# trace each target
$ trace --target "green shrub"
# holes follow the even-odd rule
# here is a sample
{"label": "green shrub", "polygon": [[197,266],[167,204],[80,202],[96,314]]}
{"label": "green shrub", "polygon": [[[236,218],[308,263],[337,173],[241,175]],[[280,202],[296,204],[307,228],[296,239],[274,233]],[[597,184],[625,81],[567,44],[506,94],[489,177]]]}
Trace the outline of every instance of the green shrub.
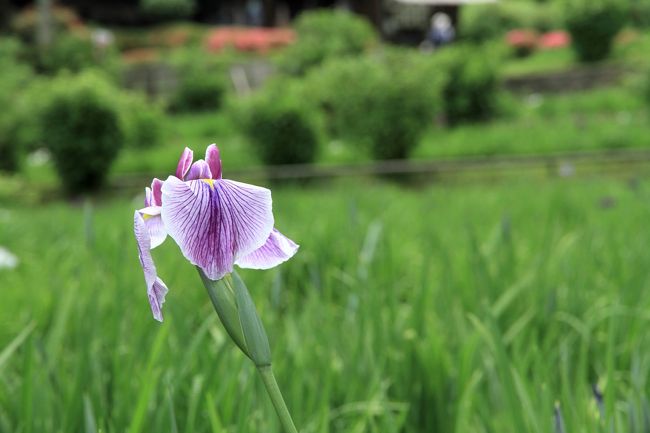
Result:
{"label": "green shrub", "polygon": [[285,50],[280,60],[281,69],[291,74],[302,75],[310,68],[315,66],[330,58],[337,58],[361,54],[376,43],[377,35],[373,27],[366,19],[348,12],[337,10],[324,10],[308,11],[300,15],[294,24],[297,34],[297,42]]}
{"label": "green shrub", "polygon": [[306,80],[305,95],[317,103],[324,113],[330,134],[346,138],[367,147],[375,159],[395,159],[406,158],[417,144],[420,135],[429,124],[440,104],[440,78],[428,58],[405,50],[390,50],[378,56],[342,59],[329,62],[311,72]]}
{"label": "green shrub", "polygon": [[498,64],[501,54],[497,49],[485,47],[476,47],[469,45],[456,45],[441,52],[438,56],[440,67],[444,72],[445,80],[442,91],[446,120],[451,126],[464,122],[487,120],[497,112],[500,86],[498,72]]}
{"label": "green shrub", "polygon": [[66,190],[71,193],[93,191],[102,186],[112,163],[117,156],[125,140],[120,120],[119,105],[114,94],[118,91],[101,75],[89,71],[76,76],[63,75],[53,81],[48,99],[41,116],[43,130],[47,132],[47,144],[52,154],[55,167]]}
{"label": "green shrub", "polygon": [[543,32],[563,27],[560,11],[555,3],[511,2],[504,1],[496,4],[470,5],[464,7],[460,16],[459,33],[460,37],[475,42],[482,42],[503,36],[507,31],[515,29],[529,29]]}
{"label": "green shrub", "polygon": [[19,62],[19,55],[21,48],[19,41],[8,38],[0,38],[0,106],[5,107],[0,113],[0,171],[15,171],[18,167],[20,150],[19,145],[14,139],[14,133],[17,117],[15,109],[17,100],[21,92],[25,89],[32,78],[33,74],[29,67]]}
{"label": "green shrub", "polygon": [[169,109],[178,112],[212,110],[221,108],[227,94],[229,85],[226,72],[228,64],[224,56],[206,56],[204,52],[197,49],[191,48],[178,50],[170,60],[170,64],[175,68],[178,73],[179,80],[176,88],[169,100]]}
{"label": "green shrub", "polygon": [[56,37],[52,45],[42,54],[38,56],[38,61],[37,66],[44,72],[50,74],[55,74],[61,71],[66,70],[75,73],[79,72],[90,67],[102,69],[112,76],[117,79],[119,73],[120,61],[114,46],[109,46],[101,48],[95,46],[89,36],[72,33],[65,33]]}
{"label": "green shrub", "polygon": [[198,111],[217,109],[221,107],[226,93],[228,84],[223,71],[216,71],[209,68],[201,67],[195,67],[188,70],[181,70],[178,84],[169,102],[169,108],[173,111],[179,112]]}
{"label": "green shrub", "polygon": [[580,61],[587,62],[599,61],[607,57],[611,51],[613,39],[625,24],[628,17],[624,2],[617,0],[574,0],[567,4],[567,28],[572,38],[572,45]]}
{"label": "green shrub", "polygon": [[254,147],[261,160],[266,164],[272,165],[281,164],[300,164],[313,163],[317,156],[319,137],[315,113],[304,101],[295,90],[291,89],[291,84],[283,82],[268,83],[266,88],[251,97],[238,107],[239,122],[245,135]]}
{"label": "green shrub", "polygon": [[44,138],[45,134],[41,120],[41,115],[46,104],[50,93],[50,79],[42,77],[33,77],[30,81],[16,97],[12,109],[11,125],[7,132],[7,139],[14,144],[21,154],[29,153],[45,146]]}
{"label": "green shrub", "polygon": [[72,72],[78,72],[85,68],[95,64],[95,53],[94,47],[90,39],[70,33],[66,33],[57,37],[51,47],[47,49],[42,58],[42,65],[47,72],[54,73],[66,69]]}
{"label": "green shrub", "polygon": [[120,99],[120,111],[123,131],[125,138],[125,143],[128,147],[137,148],[150,148],[158,146],[161,144],[163,136],[164,114],[160,106],[147,100],[143,95],[131,93],[124,93]]}

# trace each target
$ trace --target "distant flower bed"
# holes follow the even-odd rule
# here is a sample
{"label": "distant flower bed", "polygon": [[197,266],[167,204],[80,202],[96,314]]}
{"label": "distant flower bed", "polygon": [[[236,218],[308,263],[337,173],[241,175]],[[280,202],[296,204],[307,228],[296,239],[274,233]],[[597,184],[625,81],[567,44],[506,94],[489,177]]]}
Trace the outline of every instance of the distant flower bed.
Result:
{"label": "distant flower bed", "polygon": [[533,30],[527,29],[516,29],[508,32],[505,38],[507,45],[514,49],[516,54],[523,57],[532,53],[537,49],[554,49],[566,47],[571,44],[571,38],[568,32],[559,30],[540,34]]}
{"label": "distant flower bed", "polygon": [[506,34],[506,41],[508,45],[514,49],[517,56],[524,57],[534,52],[538,45],[539,36],[538,33],[533,30],[521,29],[517,29],[511,31]]}
{"label": "distant flower bed", "polygon": [[209,32],[205,40],[205,46],[208,51],[213,52],[218,52],[226,48],[231,47],[239,51],[244,51],[265,53],[272,49],[289,45],[295,41],[295,35],[294,30],[278,28],[273,29],[269,28],[253,28],[227,27],[216,29]]}
{"label": "distant flower bed", "polygon": [[539,46],[544,49],[548,49],[563,48],[569,46],[571,43],[571,38],[568,32],[559,30],[555,31],[548,32],[540,36],[539,41]]}

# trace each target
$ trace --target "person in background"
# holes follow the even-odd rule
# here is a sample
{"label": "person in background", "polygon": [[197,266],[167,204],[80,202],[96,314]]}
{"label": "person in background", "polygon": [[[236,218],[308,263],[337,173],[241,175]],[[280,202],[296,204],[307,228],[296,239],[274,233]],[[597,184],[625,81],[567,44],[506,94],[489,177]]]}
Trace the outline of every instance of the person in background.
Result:
{"label": "person in background", "polygon": [[442,12],[438,12],[433,15],[431,19],[431,24],[428,37],[430,43],[434,49],[450,43],[455,39],[455,30],[448,15]]}

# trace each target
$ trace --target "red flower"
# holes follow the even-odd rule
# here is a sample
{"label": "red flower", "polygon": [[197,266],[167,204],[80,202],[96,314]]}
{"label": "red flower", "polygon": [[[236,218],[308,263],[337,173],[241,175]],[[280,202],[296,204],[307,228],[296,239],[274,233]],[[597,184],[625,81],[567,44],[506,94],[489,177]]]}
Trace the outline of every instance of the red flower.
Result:
{"label": "red flower", "polygon": [[571,41],[570,35],[565,31],[553,31],[543,34],[539,39],[539,46],[544,49],[562,48],[570,45]]}

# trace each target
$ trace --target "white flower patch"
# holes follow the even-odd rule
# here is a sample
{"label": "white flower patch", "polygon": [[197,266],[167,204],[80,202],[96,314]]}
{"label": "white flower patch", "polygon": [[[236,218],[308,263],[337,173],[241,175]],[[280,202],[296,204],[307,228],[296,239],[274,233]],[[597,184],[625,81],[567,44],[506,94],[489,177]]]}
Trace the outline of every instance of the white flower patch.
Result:
{"label": "white flower patch", "polygon": [[0,269],[13,269],[17,266],[19,262],[18,258],[7,249],[1,246],[0,247]]}

